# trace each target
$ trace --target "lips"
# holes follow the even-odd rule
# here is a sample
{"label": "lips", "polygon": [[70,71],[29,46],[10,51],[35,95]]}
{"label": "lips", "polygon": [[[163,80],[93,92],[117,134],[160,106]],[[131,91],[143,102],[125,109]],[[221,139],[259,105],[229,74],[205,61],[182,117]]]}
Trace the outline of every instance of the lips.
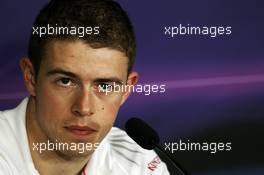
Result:
{"label": "lips", "polygon": [[96,130],[86,126],[81,126],[76,125],[72,126],[68,126],[64,128],[73,134],[77,136],[87,136],[92,134],[96,132]]}

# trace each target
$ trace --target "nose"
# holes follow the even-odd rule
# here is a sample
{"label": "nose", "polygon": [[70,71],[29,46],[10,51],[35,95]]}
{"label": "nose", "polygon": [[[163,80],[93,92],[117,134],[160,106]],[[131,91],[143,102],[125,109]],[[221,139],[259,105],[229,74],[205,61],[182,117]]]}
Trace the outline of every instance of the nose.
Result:
{"label": "nose", "polygon": [[90,116],[94,114],[94,107],[93,98],[91,92],[88,90],[80,90],[80,92],[76,95],[72,108],[72,112],[73,112],[75,116],[81,117]]}

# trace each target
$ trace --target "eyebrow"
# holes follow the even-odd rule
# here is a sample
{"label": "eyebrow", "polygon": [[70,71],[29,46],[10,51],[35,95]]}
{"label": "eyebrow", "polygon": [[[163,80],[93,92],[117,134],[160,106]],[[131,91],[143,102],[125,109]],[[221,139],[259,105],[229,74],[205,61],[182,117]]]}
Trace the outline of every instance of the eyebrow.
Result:
{"label": "eyebrow", "polygon": [[117,84],[122,85],[123,85],[123,81],[115,77],[110,77],[108,78],[99,78],[94,80],[94,82],[99,83],[114,82]]}
{"label": "eyebrow", "polygon": [[64,70],[59,68],[54,68],[56,69],[53,69],[49,71],[48,71],[46,75],[49,76],[55,75],[58,74],[63,74],[69,76],[70,77],[77,78],[79,77],[75,74],[71,72],[67,71]]}
{"label": "eyebrow", "polygon": [[[72,72],[64,70],[60,68],[56,68],[54,69],[53,69],[49,71],[48,71],[46,75],[49,76],[55,75],[57,74],[61,74],[74,78],[80,79],[79,76]],[[114,82],[120,85],[124,84],[123,83],[123,82],[120,78],[116,77],[108,77],[106,78],[97,78],[93,80],[93,82],[100,83],[110,82]]]}

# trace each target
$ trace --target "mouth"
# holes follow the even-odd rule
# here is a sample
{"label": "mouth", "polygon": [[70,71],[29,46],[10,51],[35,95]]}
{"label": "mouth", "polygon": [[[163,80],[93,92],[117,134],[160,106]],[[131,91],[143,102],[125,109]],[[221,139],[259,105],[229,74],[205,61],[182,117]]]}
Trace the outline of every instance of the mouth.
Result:
{"label": "mouth", "polygon": [[72,125],[72,126],[63,127],[72,134],[76,136],[77,137],[86,137],[91,135],[97,132],[98,131],[94,129],[87,126]]}

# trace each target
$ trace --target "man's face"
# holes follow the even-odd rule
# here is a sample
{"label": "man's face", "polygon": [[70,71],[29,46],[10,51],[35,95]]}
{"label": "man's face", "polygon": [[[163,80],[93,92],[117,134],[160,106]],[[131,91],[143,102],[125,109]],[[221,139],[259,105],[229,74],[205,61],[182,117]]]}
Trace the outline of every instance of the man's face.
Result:
{"label": "man's face", "polygon": [[[129,95],[127,93],[117,92],[108,93],[100,92],[99,86],[106,85],[126,83],[127,79],[127,74],[128,58],[121,52],[113,49],[105,48],[93,49],[88,45],[80,41],[56,41],[50,43],[47,49],[47,53],[42,60],[34,91],[35,91],[35,118],[40,129],[43,135],[53,142],[73,143],[90,143],[94,144],[101,141],[112,127],[117,115],[119,108]],[[62,151],[63,154],[73,156],[78,155],[77,151]],[[87,151],[81,155],[91,154]]]}

